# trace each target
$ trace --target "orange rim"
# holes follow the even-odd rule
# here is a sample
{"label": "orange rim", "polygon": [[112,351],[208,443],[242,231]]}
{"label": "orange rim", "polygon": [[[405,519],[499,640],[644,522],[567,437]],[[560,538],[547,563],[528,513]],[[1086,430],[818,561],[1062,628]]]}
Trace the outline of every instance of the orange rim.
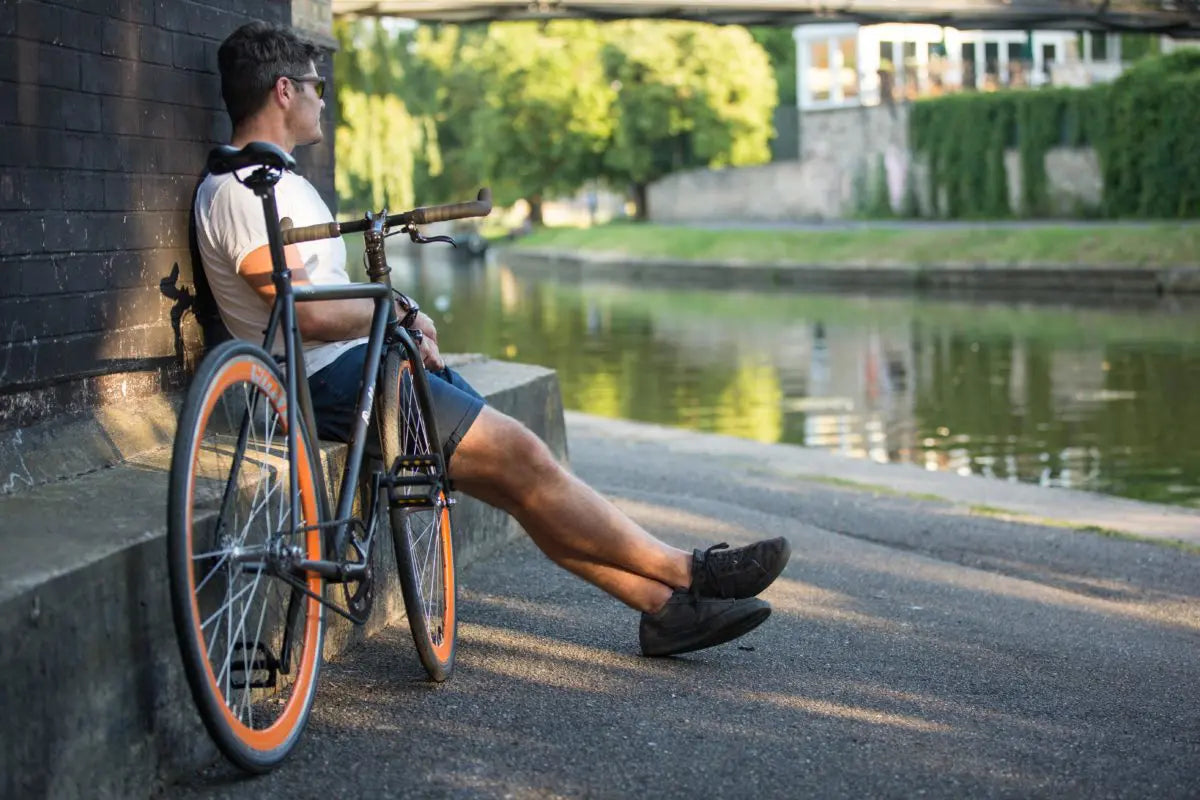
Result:
{"label": "orange rim", "polygon": [[[217,678],[207,657],[202,658],[210,690],[217,699],[227,727],[247,746],[260,751],[269,751],[282,747],[297,727],[304,712],[316,665],[320,618],[319,602],[310,596],[307,600],[303,647],[291,696],[279,717],[267,729],[250,728],[233,714],[221,692]],[[202,406],[201,421],[206,424],[217,401],[228,387],[241,382],[253,384],[263,392],[281,419],[286,434],[286,396],[270,369],[265,369],[257,359],[245,355],[229,362],[216,376]],[[319,519],[309,456],[301,436],[297,459],[300,501],[305,520],[314,523]],[[200,453],[199,438],[206,425],[197,425],[192,445],[193,458],[190,467],[186,521],[187,553],[193,553],[193,515],[195,476]],[[189,563],[187,577],[191,599],[193,627],[200,654],[207,651],[198,604],[194,563]],[[311,559],[320,555],[320,532],[312,528],[306,535],[307,554]],[[319,595],[321,591],[321,576],[310,572],[306,582],[309,590]]]}
{"label": "orange rim", "polygon": [[[434,619],[427,615],[425,620],[426,636],[436,659],[442,664],[448,663],[452,655],[454,643],[453,627],[456,619],[455,594],[455,578],[449,508],[445,503],[447,499],[444,492],[439,492],[439,499],[442,504],[438,537],[443,556],[441,573],[442,587],[444,596],[443,609],[440,618],[442,629],[442,636],[440,642],[434,640],[430,624]],[[413,381],[410,362],[406,359],[402,359],[397,377],[399,385],[396,392],[402,403],[403,388],[405,384],[405,373],[411,373],[408,379],[410,388]],[[411,560],[414,556],[413,543],[410,537],[409,552]],[[433,445],[426,440],[423,446],[432,451]]]}
{"label": "orange rim", "polygon": [[[430,638],[434,653],[439,662],[447,663],[453,650],[454,639],[453,630],[455,618],[455,579],[452,542],[448,506],[443,505],[441,512],[441,522],[439,534],[440,544],[443,553],[442,566],[442,585],[444,596],[443,612],[441,621],[443,634],[440,643],[435,642]],[[445,503],[445,495],[441,492],[439,499]]]}

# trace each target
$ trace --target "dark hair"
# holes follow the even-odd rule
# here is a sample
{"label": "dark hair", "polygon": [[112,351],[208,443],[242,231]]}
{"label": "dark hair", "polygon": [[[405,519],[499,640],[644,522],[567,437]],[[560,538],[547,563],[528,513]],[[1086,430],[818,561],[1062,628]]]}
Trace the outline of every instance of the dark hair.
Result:
{"label": "dark hair", "polygon": [[218,57],[223,99],[234,127],[261,109],[277,79],[282,76],[300,76],[308,71],[310,64],[320,61],[321,50],[315,45],[283,27],[261,22],[251,22],[240,27],[226,38],[219,48]]}

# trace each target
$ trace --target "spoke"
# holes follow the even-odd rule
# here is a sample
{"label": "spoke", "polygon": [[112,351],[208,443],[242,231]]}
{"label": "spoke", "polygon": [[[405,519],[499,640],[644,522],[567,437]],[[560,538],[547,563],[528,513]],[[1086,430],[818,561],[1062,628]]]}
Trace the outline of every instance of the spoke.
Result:
{"label": "spoke", "polygon": [[[233,639],[231,639],[218,681],[220,680],[220,675],[225,675],[228,683],[230,677],[232,656],[235,647]],[[244,634],[246,618],[253,604],[252,600],[245,604],[238,621],[236,635],[239,639]],[[250,585],[251,592],[257,588],[262,579],[263,572],[256,573],[254,581]],[[226,697],[226,702],[228,706],[229,693],[227,688]],[[243,641],[243,660],[245,650]]]}
{"label": "spoke", "polygon": [[[223,613],[237,600],[253,588],[253,584],[249,584],[230,597],[227,589],[227,598],[220,608],[213,612],[208,619],[202,622],[200,626],[202,630],[210,625],[219,616]],[[232,586],[232,580],[230,585]]]}
{"label": "spoke", "polygon": [[[232,551],[225,551],[221,556],[220,560],[210,568],[207,574],[201,582],[196,587],[194,593],[198,595],[203,588],[208,582],[218,571],[228,558]],[[193,557],[193,560],[197,560],[200,557]]]}

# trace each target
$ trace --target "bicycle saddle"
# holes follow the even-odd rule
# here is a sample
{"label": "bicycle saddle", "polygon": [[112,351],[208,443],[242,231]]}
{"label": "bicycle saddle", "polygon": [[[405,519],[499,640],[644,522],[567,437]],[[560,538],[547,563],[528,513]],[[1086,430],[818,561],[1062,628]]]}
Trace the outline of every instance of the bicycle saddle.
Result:
{"label": "bicycle saddle", "polygon": [[275,145],[260,141],[254,141],[240,149],[227,145],[222,145],[211,150],[208,156],[206,168],[209,173],[217,175],[225,174],[240,169],[253,166],[260,166],[283,170],[293,170],[296,165],[295,159]]}

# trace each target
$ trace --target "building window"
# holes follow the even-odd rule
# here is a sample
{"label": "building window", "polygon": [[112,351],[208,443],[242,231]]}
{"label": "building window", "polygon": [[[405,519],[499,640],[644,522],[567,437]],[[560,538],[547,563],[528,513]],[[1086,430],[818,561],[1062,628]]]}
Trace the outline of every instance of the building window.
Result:
{"label": "building window", "polygon": [[843,98],[849,100],[857,99],[859,92],[858,63],[857,52],[857,37],[846,37],[839,40],[839,47],[841,59],[840,73],[842,77],[840,81]]}
{"label": "building window", "polygon": [[827,101],[831,99],[830,49],[827,41],[816,41],[811,44],[811,66],[809,70],[809,85],[814,101]]}

